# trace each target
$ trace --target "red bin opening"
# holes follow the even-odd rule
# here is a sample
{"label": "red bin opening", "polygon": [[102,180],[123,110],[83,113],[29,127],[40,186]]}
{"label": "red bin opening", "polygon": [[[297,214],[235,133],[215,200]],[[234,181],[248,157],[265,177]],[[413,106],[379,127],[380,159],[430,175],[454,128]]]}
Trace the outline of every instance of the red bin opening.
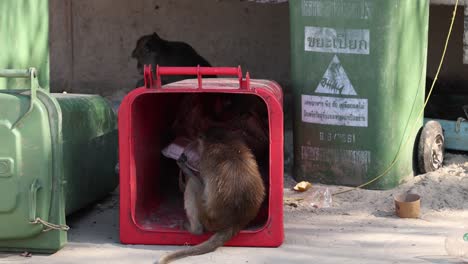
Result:
{"label": "red bin opening", "polygon": [[[256,156],[267,192],[263,205],[256,219],[244,230],[226,244],[236,246],[279,246],[283,239],[282,191],[283,185],[283,130],[281,90],[275,82],[263,81],[258,89],[251,89],[256,80],[241,79],[203,79],[203,87],[200,89],[201,75],[198,79],[186,80],[161,87],[140,88],[129,93],[123,101],[119,111],[120,185],[121,206],[120,211],[120,233],[122,242],[132,244],[169,244],[178,245],[199,243],[208,238],[209,234],[198,236],[192,235],[183,229],[183,224],[186,219],[183,202],[183,194],[179,189],[178,180],[179,170],[175,160],[162,156],[162,150],[173,141],[175,136],[171,128],[187,96],[196,96],[202,100],[204,111],[208,111],[215,107],[217,98],[221,96],[235,102],[244,101],[254,102],[258,108],[267,113],[268,124],[267,129],[268,146],[261,156]],[[147,80],[147,83],[153,84],[152,80]]]}

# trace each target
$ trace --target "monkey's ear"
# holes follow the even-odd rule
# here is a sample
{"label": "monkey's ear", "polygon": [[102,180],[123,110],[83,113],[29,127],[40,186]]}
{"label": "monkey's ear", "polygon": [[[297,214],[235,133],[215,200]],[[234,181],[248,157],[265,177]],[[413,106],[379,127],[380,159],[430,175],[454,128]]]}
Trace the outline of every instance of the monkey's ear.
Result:
{"label": "monkey's ear", "polygon": [[154,39],[160,39],[159,35],[155,32],[154,32],[152,36],[153,36]]}
{"label": "monkey's ear", "polygon": [[159,51],[161,44],[160,45],[161,39],[157,33],[155,31],[151,36],[151,37],[145,44],[146,48],[150,50],[151,51]]}

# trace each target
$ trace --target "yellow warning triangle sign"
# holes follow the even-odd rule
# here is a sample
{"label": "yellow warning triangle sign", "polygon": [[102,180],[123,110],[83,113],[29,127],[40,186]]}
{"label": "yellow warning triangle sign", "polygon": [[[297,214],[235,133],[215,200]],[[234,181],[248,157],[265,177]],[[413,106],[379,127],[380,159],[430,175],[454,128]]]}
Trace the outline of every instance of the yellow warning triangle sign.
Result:
{"label": "yellow warning triangle sign", "polygon": [[342,65],[336,54],[334,56],[315,91],[317,93],[329,94],[350,95],[357,95],[357,94]]}

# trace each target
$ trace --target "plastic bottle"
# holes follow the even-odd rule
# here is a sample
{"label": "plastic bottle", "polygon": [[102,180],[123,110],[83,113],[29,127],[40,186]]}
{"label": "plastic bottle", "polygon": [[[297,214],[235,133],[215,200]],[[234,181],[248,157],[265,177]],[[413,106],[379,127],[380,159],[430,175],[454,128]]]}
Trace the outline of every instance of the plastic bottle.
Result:
{"label": "plastic bottle", "polygon": [[468,228],[464,227],[452,232],[446,237],[445,242],[445,249],[449,256],[455,257],[460,259],[465,262],[468,262]]}

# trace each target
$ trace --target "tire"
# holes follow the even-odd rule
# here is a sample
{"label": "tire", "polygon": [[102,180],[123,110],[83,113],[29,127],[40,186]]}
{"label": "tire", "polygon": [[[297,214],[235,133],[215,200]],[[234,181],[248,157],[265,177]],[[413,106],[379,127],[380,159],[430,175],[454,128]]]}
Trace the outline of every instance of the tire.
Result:
{"label": "tire", "polygon": [[430,121],[425,124],[422,130],[419,142],[418,149],[418,162],[419,172],[422,174],[434,171],[442,167],[444,156],[444,139],[443,130],[439,122],[434,121]]}

